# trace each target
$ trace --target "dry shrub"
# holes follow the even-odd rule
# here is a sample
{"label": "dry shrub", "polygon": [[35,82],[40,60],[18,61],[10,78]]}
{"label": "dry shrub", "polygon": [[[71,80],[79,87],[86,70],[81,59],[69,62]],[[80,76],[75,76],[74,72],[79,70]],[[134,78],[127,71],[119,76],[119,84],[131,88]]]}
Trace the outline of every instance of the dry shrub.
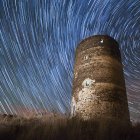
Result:
{"label": "dry shrub", "polygon": [[39,118],[35,117],[26,119],[25,118],[13,117],[5,117],[0,119],[0,140],[139,140],[140,138],[140,124],[135,124],[135,125],[131,127],[126,125],[104,120],[96,121],[93,120],[87,121],[80,120],[75,118],[71,119],[64,117],[60,116],[56,116],[52,117],[45,116]]}

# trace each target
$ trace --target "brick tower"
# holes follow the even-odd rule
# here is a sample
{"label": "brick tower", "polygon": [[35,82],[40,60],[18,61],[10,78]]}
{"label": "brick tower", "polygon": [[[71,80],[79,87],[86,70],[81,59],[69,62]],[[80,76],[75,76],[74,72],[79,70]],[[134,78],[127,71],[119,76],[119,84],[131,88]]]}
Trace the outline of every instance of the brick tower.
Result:
{"label": "brick tower", "polygon": [[118,43],[112,38],[106,35],[96,35],[83,40],[78,46],[76,50],[75,64],[74,68],[74,72],[73,91],[71,109],[71,116],[75,116],[82,119],[86,120],[93,119],[97,120],[104,119],[115,120],[119,121],[130,122],[126,92],[124,77],[123,72],[123,67],[121,61],[121,56]]}

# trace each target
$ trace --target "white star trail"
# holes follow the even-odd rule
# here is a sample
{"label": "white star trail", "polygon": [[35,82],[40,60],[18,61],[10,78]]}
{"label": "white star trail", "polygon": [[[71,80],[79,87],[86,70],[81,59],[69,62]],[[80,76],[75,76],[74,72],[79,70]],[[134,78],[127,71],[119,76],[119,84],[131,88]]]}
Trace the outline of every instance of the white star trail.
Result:
{"label": "white star trail", "polygon": [[140,38],[139,40],[140,32],[140,0],[131,0],[126,1],[122,0],[49,0],[0,0],[0,113],[19,114],[23,111],[28,111],[32,110],[36,113],[42,111],[53,111],[65,113],[70,111],[71,96],[72,92],[73,69],[76,46],[83,39],[89,36],[100,34],[107,34],[116,39],[119,43],[123,62],[126,85],[131,119],[135,120],[139,120],[140,116]]}

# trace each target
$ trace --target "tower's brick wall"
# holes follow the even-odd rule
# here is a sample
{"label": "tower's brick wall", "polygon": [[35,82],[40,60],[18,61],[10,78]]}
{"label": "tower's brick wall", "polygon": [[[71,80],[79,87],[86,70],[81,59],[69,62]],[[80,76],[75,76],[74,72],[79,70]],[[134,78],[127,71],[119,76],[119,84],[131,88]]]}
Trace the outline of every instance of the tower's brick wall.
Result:
{"label": "tower's brick wall", "polygon": [[73,91],[73,93],[71,111],[72,116],[76,116],[85,119],[91,119],[89,118],[98,119],[111,119],[115,120],[115,119],[123,121],[129,121],[129,115],[127,99],[126,93],[125,84],[123,73],[123,69],[121,61],[121,56],[118,43],[112,38],[108,36],[104,36],[98,35],[100,36],[94,36],[86,39],[81,42],[77,48],[76,52],[74,72]]}

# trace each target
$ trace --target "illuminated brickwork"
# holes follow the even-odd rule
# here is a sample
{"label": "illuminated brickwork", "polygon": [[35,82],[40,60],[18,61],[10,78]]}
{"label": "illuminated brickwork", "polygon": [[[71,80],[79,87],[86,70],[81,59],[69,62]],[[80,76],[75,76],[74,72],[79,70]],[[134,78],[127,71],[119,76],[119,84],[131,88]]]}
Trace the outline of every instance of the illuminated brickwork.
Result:
{"label": "illuminated brickwork", "polygon": [[76,50],[75,64],[74,69],[73,94],[72,98],[71,113],[72,116],[76,116],[82,118],[86,120],[89,119],[109,119],[125,121],[130,121],[128,107],[124,78],[123,73],[123,69],[121,61],[121,56],[118,43],[112,38],[108,36],[104,35],[96,35],[98,36],[93,36],[86,39],[81,42],[78,46]]}

